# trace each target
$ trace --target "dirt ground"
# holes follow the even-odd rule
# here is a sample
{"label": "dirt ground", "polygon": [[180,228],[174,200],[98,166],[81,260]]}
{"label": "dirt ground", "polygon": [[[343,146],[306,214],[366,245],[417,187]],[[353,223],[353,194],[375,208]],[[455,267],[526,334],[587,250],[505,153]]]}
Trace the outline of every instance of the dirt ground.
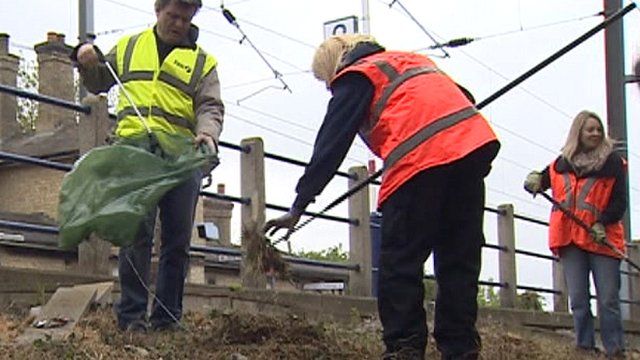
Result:
{"label": "dirt ground", "polygon": [[[321,322],[312,322],[292,316],[266,316],[268,315],[213,312],[207,314],[187,313],[184,318],[184,330],[168,332],[124,333],[117,330],[111,309],[98,308],[93,310],[78,323],[74,332],[70,338],[62,342],[47,340],[39,341],[27,346],[16,346],[13,341],[31,321],[28,316],[15,311],[0,314],[0,358],[29,360],[42,359],[216,359],[232,360],[257,359],[379,359],[382,349],[379,324],[376,320],[355,318],[345,323]],[[483,342],[482,359],[563,359],[572,360],[605,359],[605,357],[578,353],[574,352],[571,334],[521,329],[507,329],[497,322],[480,326]],[[431,340],[426,359],[440,359]],[[640,352],[634,350],[627,354],[627,359],[640,359]]]}

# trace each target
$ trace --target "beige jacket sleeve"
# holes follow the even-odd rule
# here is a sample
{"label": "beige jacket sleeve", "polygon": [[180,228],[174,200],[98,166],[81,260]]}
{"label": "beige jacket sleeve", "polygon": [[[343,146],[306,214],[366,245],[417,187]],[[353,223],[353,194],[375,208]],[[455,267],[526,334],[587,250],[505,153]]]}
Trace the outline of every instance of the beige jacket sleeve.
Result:
{"label": "beige jacket sleeve", "polygon": [[196,133],[203,133],[212,137],[217,148],[219,139],[223,127],[224,105],[221,98],[220,85],[216,68],[213,68],[201,81],[196,90],[196,94],[194,98],[194,111],[197,123],[196,128]]}

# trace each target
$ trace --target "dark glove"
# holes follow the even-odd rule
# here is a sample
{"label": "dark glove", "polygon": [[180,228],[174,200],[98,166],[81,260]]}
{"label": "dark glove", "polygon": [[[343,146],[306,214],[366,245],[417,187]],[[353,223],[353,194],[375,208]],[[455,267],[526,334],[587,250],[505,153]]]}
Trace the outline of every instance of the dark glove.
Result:
{"label": "dark glove", "polygon": [[212,155],[212,161],[202,167],[203,177],[206,177],[220,164],[217,150],[217,147],[209,135],[205,135],[211,139],[208,141],[203,138],[204,135],[200,135],[196,137],[197,146],[200,152],[207,155]]}
{"label": "dark glove", "polygon": [[89,44],[93,46],[93,51],[94,51],[97,58],[98,62],[103,63],[106,61],[105,57],[103,53],[98,46],[95,45],[88,42],[83,42],[85,43],[78,44],[72,51],[69,55],[70,60],[75,63],[79,63],[78,57],[78,53],[81,47],[85,45]]}
{"label": "dark glove", "polygon": [[542,174],[537,171],[533,171],[528,174],[524,183],[524,189],[528,192],[534,195],[539,192],[541,191]]}
{"label": "dark glove", "polygon": [[591,228],[590,232],[593,237],[595,242],[599,244],[604,245],[608,244],[606,235],[606,231],[605,227],[602,223],[598,222],[595,222]]}
{"label": "dark glove", "polygon": [[278,230],[283,229],[287,229],[287,233],[286,233],[284,238],[285,240],[289,238],[300,218],[302,211],[292,208],[284,215],[278,218],[270,220],[265,224],[263,231],[265,234],[269,232],[268,236],[273,236]]}

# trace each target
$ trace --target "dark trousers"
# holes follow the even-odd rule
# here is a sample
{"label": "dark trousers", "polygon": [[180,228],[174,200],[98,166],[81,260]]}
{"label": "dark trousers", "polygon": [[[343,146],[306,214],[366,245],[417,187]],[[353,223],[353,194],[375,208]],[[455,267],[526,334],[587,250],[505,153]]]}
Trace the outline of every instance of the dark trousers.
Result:
{"label": "dark trousers", "polygon": [[478,280],[481,266],[481,247],[484,242],[483,221],[485,197],[484,178],[488,173],[497,149],[489,156],[485,151],[478,151],[457,162],[423,171],[402,186],[385,201],[382,208],[382,240],[380,258],[378,308],[383,328],[383,338],[389,354],[405,347],[417,348],[423,354],[427,343],[427,327],[424,306],[424,263],[433,251],[435,272],[438,286],[434,324],[434,335],[438,348],[445,358],[454,358],[463,354],[478,351],[481,344],[479,335],[476,329]]}
{"label": "dark trousers", "polygon": [[[193,176],[164,195],[159,204],[161,227],[161,240],[159,264],[155,292],[157,297],[167,309],[163,308],[157,301],[153,302],[150,320],[153,326],[164,326],[174,322],[173,317],[180,320],[182,313],[182,302],[184,283],[188,270],[189,250],[195,211],[201,180],[201,171],[196,171]],[[133,320],[145,320],[149,295],[141,281],[146,285],[149,283],[149,276],[155,224],[157,209],[151,212],[141,227],[138,238],[133,245],[121,248],[119,254],[119,276],[122,296],[116,306],[119,327],[124,328]]]}

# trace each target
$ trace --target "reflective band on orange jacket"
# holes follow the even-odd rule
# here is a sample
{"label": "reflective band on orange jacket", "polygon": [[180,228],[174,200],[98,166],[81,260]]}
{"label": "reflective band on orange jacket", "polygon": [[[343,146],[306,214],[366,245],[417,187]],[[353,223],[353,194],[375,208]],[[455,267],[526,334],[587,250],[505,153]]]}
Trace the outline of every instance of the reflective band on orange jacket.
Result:
{"label": "reflective band on orange jacket", "polygon": [[434,63],[425,56],[411,53],[387,51],[365,57],[340,71],[332,81],[350,72],[358,72],[367,76],[374,86],[375,90],[368,121],[361,126],[360,134],[373,152],[384,160],[385,170],[379,196],[379,204],[404,183],[423,170],[455,161],[462,158],[483,145],[496,139],[495,135],[488,124],[450,78],[439,70]]}
{"label": "reflective band on orange jacket", "polygon": [[[556,200],[585,223],[590,226],[596,222],[601,212],[605,209],[609,202],[616,178],[602,177],[598,178],[592,177],[578,178],[573,172],[559,173],[555,170],[557,160],[549,168],[549,172],[553,197]],[[557,255],[559,248],[573,244],[586,251],[614,257],[620,257],[605,246],[597,244],[588,231],[579,226],[576,222],[564,215],[561,210],[554,207],[551,212],[549,228],[549,246],[552,252]],[[615,247],[624,253],[624,232],[622,222],[619,221],[606,226],[607,240]]]}

